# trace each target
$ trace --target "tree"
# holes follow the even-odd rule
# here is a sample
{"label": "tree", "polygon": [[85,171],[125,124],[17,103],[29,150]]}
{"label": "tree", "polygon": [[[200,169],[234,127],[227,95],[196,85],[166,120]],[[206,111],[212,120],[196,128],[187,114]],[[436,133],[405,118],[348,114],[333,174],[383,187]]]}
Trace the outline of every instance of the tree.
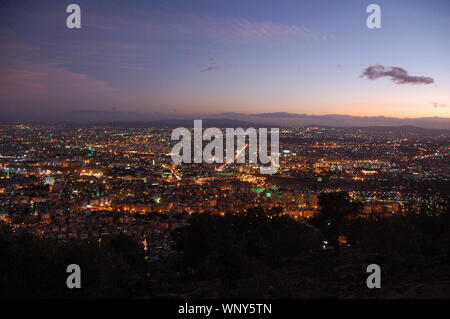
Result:
{"label": "tree", "polygon": [[270,216],[277,216],[277,217],[281,215],[283,212],[283,208],[280,206],[276,206],[272,208],[271,209],[269,213]]}
{"label": "tree", "polygon": [[396,265],[409,264],[414,266],[421,256],[420,244],[422,241],[423,235],[406,216],[394,216],[392,217],[386,217],[374,222],[368,223],[364,229],[363,240],[366,251],[373,254],[378,254],[384,258],[386,262],[388,262],[392,265]]}
{"label": "tree", "polygon": [[320,212],[313,222],[322,232],[325,237],[331,245],[338,248],[338,237],[345,233],[346,219],[350,216],[357,216],[362,210],[363,206],[362,202],[352,201],[348,193],[346,192],[335,192],[331,193],[322,193],[320,194],[318,203],[320,207]]}
{"label": "tree", "polygon": [[209,279],[214,278],[220,279],[225,292],[229,292],[236,287],[240,279],[248,277],[262,267],[269,267],[280,266],[288,264],[292,258],[307,256],[320,249],[321,239],[318,232],[304,224],[298,222],[287,216],[268,216],[267,212],[261,207],[250,208],[246,214],[229,214],[222,216],[207,214],[192,214],[189,226],[174,230],[173,235],[176,247],[182,260],[186,266]]}
{"label": "tree", "polygon": [[[77,298],[130,297],[137,296],[145,281],[145,262],[142,250],[133,239],[123,235],[106,239],[102,245],[95,241],[82,240],[62,241],[35,237],[27,233],[12,232],[0,228],[0,292],[0,298]],[[67,289],[66,282],[67,274],[66,269],[69,264],[78,264],[81,268],[81,289]]]}

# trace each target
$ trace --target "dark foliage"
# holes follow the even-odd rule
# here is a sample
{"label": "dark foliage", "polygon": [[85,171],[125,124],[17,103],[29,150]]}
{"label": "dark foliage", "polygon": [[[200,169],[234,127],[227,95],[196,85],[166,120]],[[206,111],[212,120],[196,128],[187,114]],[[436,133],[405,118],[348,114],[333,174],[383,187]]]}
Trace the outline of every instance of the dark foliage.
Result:
{"label": "dark foliage", "polygon": [[335,192],[333,193],[321,193],[319,199],[320,213],[314,219],[312,222],[316,227],[320,229],[329,243],[336,248],[339,247],[338,240],[339,235],[346,234],[347,217],[352,216],[357,216],[361,211],[364,205],[360,202],[350,200],[349,194],[345,192]]}
{"label": "dark foliage", "polygon": [[[0,298],[99,298],[130,297],[136,294],[145,277],[145,262],[142,250],[133,239],[126,236],[120,236],[112,237],[99,244],[98,242],[79,241],[57,242],[56,240],[36,238],[28,234],[17,234],[3,230],[0,234]],[[66,269],[69,264],[78,264],[82,270],[81,276],[82,284],[82,289],[68,289],[66,285],[67,276]]]}
{"label": "dark foliage", "polygon": [[177,230],[174,234],[174,239],[176,247],[184,262],[191,267],[207,268],[207,275],[212,276],[219,276],[226,284],[233,284],[237,278],[248,275],[256,269],[267,266],[276,266],[282,264],[289,258],[308,255],[320,249],[320,235],[312,229],[285,216],[268,215],[262,208],[257,207],[242,215],[225,215],[224,217],[207,214],[197,214],[192,216],[189,226]]}
{"label": "dark foliage", "polygon": [[[370,262],[382,265],[385,281],[412,282],[430,274],[437,275],[435,269],[444,273],[448,268],[450,253],[450,216],[444,208],[439,215],[435,210],[416,215],[385,217],[376,219],[356,218],[362,207],[360,203],[352,201],[347,193],[329,193],[320,195],[320,214],[310,224],[296,221],[284,215],[279,208],[266,211],[260,207],[250,208],[246,214],[221,216],[208,214],[192,214],[188,226],[177,229],[172,233],[176,253],[157,260],[146,260],[142,247],[132,238],[124,235],[108,237],[99,242],[84,240],[65,241],[37,238],[25,233],[15,233],[6,228],[0,229],[0,298],[131,298],[160,296],[231,297],[332,297],[345,295],[364,286],[365,268]],[[70,264],[79,264],[82,270],[82,288],[69,290],[66,285],[66,267]],[[348,244],[337,253],[339,235],[346,235]],[[321,249],[324,238],[333,244],[335,250]]]}

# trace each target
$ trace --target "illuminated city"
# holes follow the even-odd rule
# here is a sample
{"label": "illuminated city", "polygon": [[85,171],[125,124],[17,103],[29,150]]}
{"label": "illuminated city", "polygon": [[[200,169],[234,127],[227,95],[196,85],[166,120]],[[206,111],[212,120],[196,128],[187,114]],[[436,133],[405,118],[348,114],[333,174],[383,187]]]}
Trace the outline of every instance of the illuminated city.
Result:
{"label": "illuminated city", "polygon": [[[271,314],[273,300],[326,299],[446,299],[450,297],[450,61],[450,8],[448,0],[346,1],[261,0],[227,1],[136,0],[132,1],[76,0],[72,4],[54,0],[28,1],[3,0],[0,13],[0,299],[122,299],[171,300],[170,312],[210,317],[216,314]],[[247,298],[261,303],[239,303]],[[232,305],[223,300],[240,301]]]}

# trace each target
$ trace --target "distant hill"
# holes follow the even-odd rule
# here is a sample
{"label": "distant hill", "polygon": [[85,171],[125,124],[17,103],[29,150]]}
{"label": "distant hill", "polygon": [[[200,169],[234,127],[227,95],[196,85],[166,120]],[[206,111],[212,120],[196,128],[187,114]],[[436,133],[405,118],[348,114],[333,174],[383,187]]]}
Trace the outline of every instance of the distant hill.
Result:
{"label": "distant hill", "polygon": [[330,114],[331,115],[310,115],[293,113],[279,112],[274,113],[245,114],[241,113],[222,113],[212,115],[217,118],[224,118],[235,119],[251,123],[268,126],[274,125],[282,127],[322,126],[335,127],[393,127],[397,126],[408,127],[418,127],[430,129],[439,129],[450,130],[450,118],[433,117],[411,118],[399,118],[379,116],[366,117]]}
{"label": "distant hill", "polygon": [[114,110],[75,110],[70,112],[50,113],[39,112],[22,114],[0,112],[1,123],[66,123],[83,124],[106,123],[117,126],[123,126],[146,127],[150,125],[157,127],[192,127],[194,119],[203,119],[206,126],[223,127],[279,127],[302,127],[309,126],[344,127],[416,127],[432,129],[450,130],[450,118],[434,117],[410,118],[400,118],[380,116],[357,116],[333,114],[325,115],[311,115],[296,113],[278,112],[249,114],[233,112],[210,114],[169,114],[158,112],[149,113],[125,112]]}
{"label": "distant hill", "polygon": [[392,132],[393,134],[406,133],[429,134],[436,135],[443,134],[448,135],[450,134],[450,130],[442,129],[435,129],[423,128],[415,126],[372,126],[368,127],[356,127],[353,129],[360,129],[366,132],[377,133],[382,133],[384,134],[388,132]]}

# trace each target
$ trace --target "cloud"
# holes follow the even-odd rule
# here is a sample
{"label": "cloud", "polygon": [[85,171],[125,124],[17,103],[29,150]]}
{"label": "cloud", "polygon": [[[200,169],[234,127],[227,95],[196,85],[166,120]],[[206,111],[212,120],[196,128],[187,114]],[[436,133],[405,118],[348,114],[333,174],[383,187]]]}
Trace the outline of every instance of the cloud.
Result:
{"label": "cloud", "polygon": [[228,20],[213,19],[208,17],[194,17],[191,21],[193,21],[191,32],[198,35],[202,33],[209,37],[219,38],[229,40],[259,40],[284,37],[290,38],[295,37],[310,37],[317,38],[318,36],[305,27],[293,25],[278,23],[270,21],[259,21],[251,20],[241,17]]}
{"label": "cloud", "polygon": [[0,69],[0,94],[4,97],[13,97],[18,99],[43,97],[44,98],[61,94],[67,94],[80,95],[88,93],[92,94],[96,94],[114,91],[115,89],[106,82],[92,78],[87,75],[74,72],[58,63],[41,63],[17,61],[8,67]]}
{"label": "cloud", "polygon": [[[236,43],[246,43],[250,41],[260,41],[279,38],[299,38],[323,40],[322,35],[303,26],[299,25],[282,23],[268,20],[256,20],[243,17],[229,18],[220,18],[203,15],[189,13],[153,11],[137,12],[133,13],[133,19],[123,16],[118,16],[114,14],[108,14],[97,12],[93,13],[90,17],[93,21],[88,22],[92,26],[104,26],[111,28],[118,29],[115,36],[127,36],[131,30],[138,31],[140,36],[146,38],[168,38],[173,37],[177,38],[182,37],[184,38],[213,40],[217,42]],[[230,53],[237,53],[231,49]]]}
{"label": "cloud", "polygon": [[367,68],[362,71],[361,77],[366,77],[370,80],[375,80],[379,78],[386,77],[390,77],[393,82],[397,84],[430,84],[434,83],[434,79],[430,77],[420,76],[413,76],[409,75],[405,69],[398,67],[386,67],[382,65],[375,65]]}
{"label": "cloud", "polygon": [[219,69],[219,68],[214,66],[210,66],[206,68],[201,71],[204,72],[215,71]]}
{"label": "cloud", "polygon": [[441,103],[435,102],[430,103],[436,108],[440,107],[444,108],[449,106]]}

